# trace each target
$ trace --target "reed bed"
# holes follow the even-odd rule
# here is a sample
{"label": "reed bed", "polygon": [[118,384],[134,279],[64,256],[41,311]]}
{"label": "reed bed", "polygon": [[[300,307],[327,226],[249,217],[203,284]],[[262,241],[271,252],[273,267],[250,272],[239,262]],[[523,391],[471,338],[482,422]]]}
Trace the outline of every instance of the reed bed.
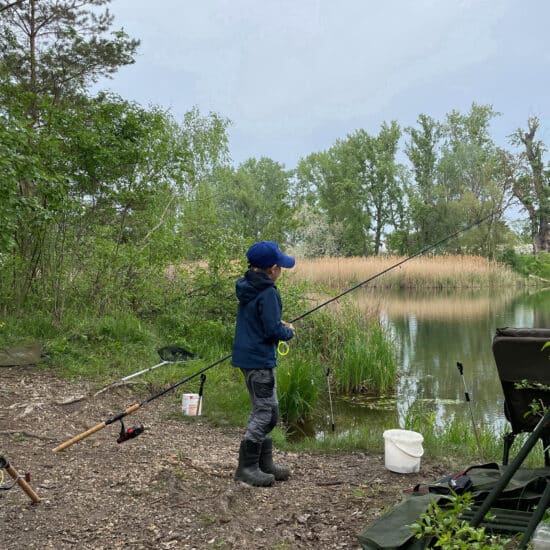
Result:
{"label": "reed bed", "polygon": [[[427,256],[415,258],[373,280],[370,286],[379,286],[391,288],[479,288],[495,286],[518,285],[523,279],[506,266],[479,256],[454,255],[456,256]],[[370,257],[352,257],[346,258],[332,257],[298,260],[292,275],[301,280],[340,289],[347,287],[351,283],[357,283],[371,278],[406,259],[398,256],[374,256]]]}
{"label": "reed bed", "polygon": [[308,414],[316,404],[319,395],[311,390],[311,383],[315,386],[322,384],[322,379],[327,368],[331,373],[331,382],[336,393],[343,394],[359,391],[367,391],[375,395],[386,394],[394,388],[397,371],[397,364],[394,345],[375,316],[366,315],[351,302],[345,300],[317,313],[300,327],[299,346],[290,345],[295,350],[284,360],[280,361],[279,375],[280,403],[283,416],[292,420]]}

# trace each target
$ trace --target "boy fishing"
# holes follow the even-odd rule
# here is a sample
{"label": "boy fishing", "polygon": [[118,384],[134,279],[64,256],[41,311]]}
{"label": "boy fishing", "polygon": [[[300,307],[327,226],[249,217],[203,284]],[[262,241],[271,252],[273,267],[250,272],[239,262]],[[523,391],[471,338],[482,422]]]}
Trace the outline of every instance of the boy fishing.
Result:
{"label": "boy fishing", "polygon": [[277,423],[278,413],[277,386],[276,382],[277,346],[280,341],[288,341],[295,335],[295,329],[291,324],[281,320],[282,312],[282,302],[275,283],[280,276],[282,268],[293,268],[296,259],[283,253],[276,242],[270,241],[261,241],[251,245],[246,254],[249,265],[246,273],[236,283],[236,294],[239,301],[232,357],[232,364],[242,370],[251,401],[251,411],[246,431],[239,450],[239,461],[234,479],[256,486],[271,486],[275,480],[282,481],[288,479],[290,472],[287,466],[274,463],[272,457],[272,440],[269,435]]}

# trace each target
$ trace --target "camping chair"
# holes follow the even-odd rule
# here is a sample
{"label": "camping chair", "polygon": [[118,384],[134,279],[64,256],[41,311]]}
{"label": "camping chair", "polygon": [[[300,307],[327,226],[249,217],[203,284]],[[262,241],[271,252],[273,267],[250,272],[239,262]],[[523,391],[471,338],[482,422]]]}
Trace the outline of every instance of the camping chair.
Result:
{"label": "camping chair", "polygon": [[[460,475],[467,474],[473,482],[471,493],[474,503],[469,510],[464,511],[460,517],[474,527],[483,527],[490,532],[508,534],[521,534],[518,550],[525,550],[534,532],[550,505],[550,462],[547,447],[550,442],[550,349],[541,350],[546,342],[550,341],[550,329],[498,328],[493,340],[493,352],[505,399],[504,411],[513,431],[505,436],[503,463],[502,468],[494,463],[470,468]],[[363,549],[384,548],[412,549],[429,547],[430,541],[416,541],[409,525],[424,512],[433,497],[441,504],[442,494],[439,490],[445,488],[445,478],[427,487],[429,494],[418,494],[405,500],[360,533],[359,540]],[[540,439],[544,445],[545,467],[536,469],[520,469],[523,463]],[[510,450],[516,436],[527,431],[529,435],[509,465],[508,461]],[[532,405],[534,399],[541,409],[532,414]]]}
{"label": "camping chair", "polygon": [[[505,415],[511,426],[511,432],[507,433],[504,438],[503,465],[508,465],[510,449],[517,435],[526,432],[533,432],[546,408],[550,407],[550,348],[542,349],[545,343],[550,341],[550,329],[534,328],[502,328],[497,330],[493,340],[492,348],[504,395],[504,409]],[[548,448],[550,444],[550,426],[546,426],[540,433],[539,437],[543,444],[545,465],[550,467],[550,458]],[[534,414],[533,407],[534,402],[540,409]]]}
{"label": "camping chair", "polygon": [[[489,494],[479,506],[474,507],[469,523],[474,527],[481,525],[499,531],[505,527],[498,518],[507,512],[494,507],[514,476],[519,475],[520,467],[538,441],[543,441],[545,468],[538,470],[541,480],[538,490],[540,497],[535,506],[524,511],[514,510],[516,516],[514,530],[522,535],[518,549],[525,549],[536,528],[550,504],[550,460],[548,448],[550,444],[550,348],[542,349],[550,339],[550,329],[536,328],[502,328],[497,330],[493,340],[492,349],[504,395],[504,410],[506,418],[510,422],[512,431],[504,436],[503,466],[507,466],[511,447],[518,433],[531,433]],[[493,510],[497,519],[493,526],[485,520],[488,511]]]}

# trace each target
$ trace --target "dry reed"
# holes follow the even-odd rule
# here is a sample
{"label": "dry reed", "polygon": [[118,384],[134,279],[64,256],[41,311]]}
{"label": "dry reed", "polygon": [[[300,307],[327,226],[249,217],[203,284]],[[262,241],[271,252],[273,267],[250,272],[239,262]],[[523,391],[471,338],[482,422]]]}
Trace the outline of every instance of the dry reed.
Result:
{"label": "dry reed", "polygon": [[[506,266],[479,256],[458,256],[429,256],[415,258],[373,280],[370,286],[402,288],[477,288],[518,284],[521,279]],[[373,277],[403,260],[405,258],[392,256],[299,259],[292,275],[298,279],[335,288],[342,289],[352,283],[360,282]]]}

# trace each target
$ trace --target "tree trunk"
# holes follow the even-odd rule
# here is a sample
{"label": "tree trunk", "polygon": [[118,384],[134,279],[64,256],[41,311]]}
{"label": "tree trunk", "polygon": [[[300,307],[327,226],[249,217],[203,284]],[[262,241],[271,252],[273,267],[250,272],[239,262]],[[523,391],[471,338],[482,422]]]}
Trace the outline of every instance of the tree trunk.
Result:
{"label": "tree trunk", "polygon": [[550,226],[546,216],[541,214],[537,232],[534,236],[533,244],[535,252],[550,252]]}

